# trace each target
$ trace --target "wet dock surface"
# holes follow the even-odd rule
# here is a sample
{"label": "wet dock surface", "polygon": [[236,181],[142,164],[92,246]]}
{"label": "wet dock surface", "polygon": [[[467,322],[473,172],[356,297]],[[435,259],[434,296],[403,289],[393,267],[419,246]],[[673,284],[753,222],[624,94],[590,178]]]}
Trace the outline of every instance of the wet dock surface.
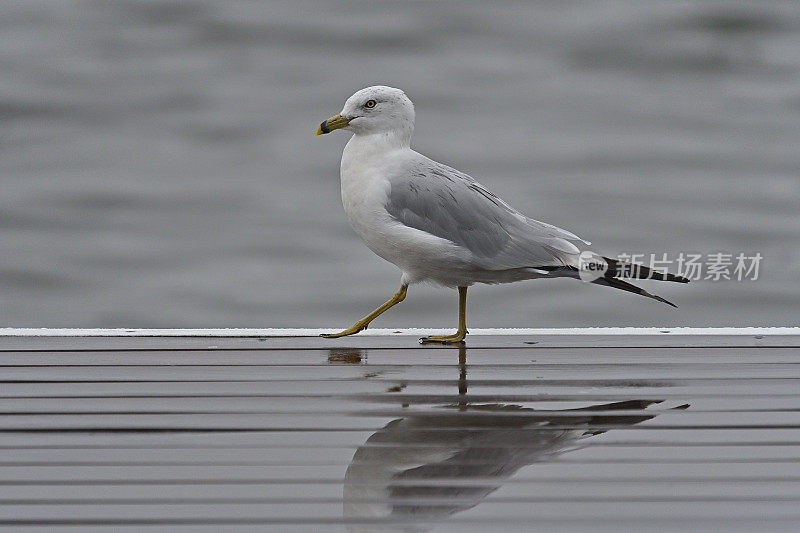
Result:
{"label": "wet dock surface", "polygon": [[466,346],[422,346],[407,332],[331,340],[310,336],[246,334],[163,336],[133,332],[123,336],[0,335],[0,527],[42,531],[110,529],[190,531],[655,531],[797,531],[800,527],[800,333],[756,331],[733,334],[684,334],[669,329],[642,334],[550,334],[533,332],[469,336]]}

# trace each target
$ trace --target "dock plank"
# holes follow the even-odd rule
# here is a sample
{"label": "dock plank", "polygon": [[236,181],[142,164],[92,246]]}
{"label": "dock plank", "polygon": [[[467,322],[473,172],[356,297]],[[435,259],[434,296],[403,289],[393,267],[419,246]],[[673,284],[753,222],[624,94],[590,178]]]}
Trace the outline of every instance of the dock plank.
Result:
{"label": "dock plank", "polygon": [[800,330],[768,328],[718,331],[665,328],[643,331],[571,330],[479,331],[460,347],[419,346],[420,331],[384,330],[336,340],[321,339],[313,331],[263,330],[0,330],[0,526],[31,531],[153,530],[186,531],[482,531],[501,524],[504,530],[615,531],[750,531],[755,525],[775,531],[797,531],[800,522]]}

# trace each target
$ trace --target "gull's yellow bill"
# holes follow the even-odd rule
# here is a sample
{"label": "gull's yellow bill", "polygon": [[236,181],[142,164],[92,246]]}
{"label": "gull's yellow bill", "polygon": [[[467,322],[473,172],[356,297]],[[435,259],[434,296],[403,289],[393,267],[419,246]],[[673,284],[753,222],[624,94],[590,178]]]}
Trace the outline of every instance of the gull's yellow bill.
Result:
{"label": "gull's yellow bill", "polygon": [[348,125],[351,120],[350,118],[343,117],[340,113],[334,116],[329,118],[321,123],[317,128],[316,135],[326,134],[337,129],[343,128]]}

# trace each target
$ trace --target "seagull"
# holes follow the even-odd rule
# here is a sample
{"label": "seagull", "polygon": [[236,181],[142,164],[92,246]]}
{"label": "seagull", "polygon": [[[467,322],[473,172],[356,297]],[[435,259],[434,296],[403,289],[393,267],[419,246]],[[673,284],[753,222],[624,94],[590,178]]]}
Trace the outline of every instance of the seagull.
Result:
{"label": "seagull", "polygon": [[620,279],[631,278],[688,283],[687,278],[602,256],[584,248],[591,243],[562,228],[526,217],[468,175],[416,152],[410,147],[415,121],[414,105],[401,89],[384,86],[372,86],[360,90],[347,99],[340,113],[322,122],[315,133],[319,135],[342,129],[353,133],[343,152],[341,162],[341,195],[346,216],[354,231],[376,255],[396,265],[402,272],[401,287],[389,300],[345,330],[321,336],[335,338],[355,334],[367,328],[371,321],[405,299],[410,284],[425,282],[459,290],[458,330],[452,335],[433,335],[420,339],[421,343],[461,343],[467,335],[466,318],[467,288],[476,283],[497,284],[532,279],[574,278],[642,295],[676,307],[671,302]]}

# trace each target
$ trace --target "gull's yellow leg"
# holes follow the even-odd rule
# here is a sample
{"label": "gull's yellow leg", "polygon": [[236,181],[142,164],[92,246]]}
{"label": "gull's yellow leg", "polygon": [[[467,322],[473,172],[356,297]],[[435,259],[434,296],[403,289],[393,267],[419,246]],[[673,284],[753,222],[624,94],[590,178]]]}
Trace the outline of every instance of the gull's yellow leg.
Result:
{"label": "gull's yellow leg", "polygon": [[338,333],[322,334],[321,337],[332,338],[336,338],[354,334],[367,328],[370,322],[387,310],[405,299],[407,293],[408,285],[402,285],[400,289],[389,300],[369,314],[355,323],[350,327]]}
{"label": "gull's yellow leg", "polygon": [[452,335],[437,336],[433,335],[419,339],[421,343],[441,343],[443,344],[458,343],[464,340],[468,332],[466,326],[466,309],[467,287],[463,286],[458,288],[459,294],[459,321],[458,330]]}

